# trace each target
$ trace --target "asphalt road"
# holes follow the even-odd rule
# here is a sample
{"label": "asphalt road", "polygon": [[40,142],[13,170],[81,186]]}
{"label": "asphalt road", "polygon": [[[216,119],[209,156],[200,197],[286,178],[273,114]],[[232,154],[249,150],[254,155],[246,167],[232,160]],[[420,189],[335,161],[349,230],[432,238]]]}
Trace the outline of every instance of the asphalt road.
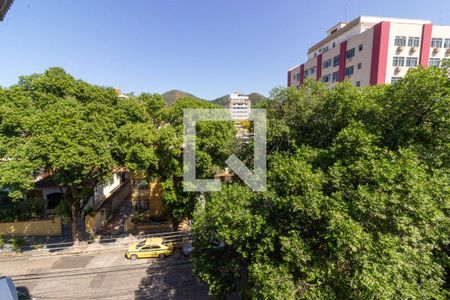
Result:
{"label": "asphalt road", "polygon": [[170,299],[209,299],[206,286],[200,282],[192,272],[190,261],[181,254],[180,250],[176,249],[172,255],[164,260],[152,259],[142,259],[134,261],[129,260],[124,257],[124,251],[114,251],[98,253],[90,253],[68,256],[57,256],[31,257],[0,259],[0,275],[11,276],[17,287],[25,287],[34,299]]}

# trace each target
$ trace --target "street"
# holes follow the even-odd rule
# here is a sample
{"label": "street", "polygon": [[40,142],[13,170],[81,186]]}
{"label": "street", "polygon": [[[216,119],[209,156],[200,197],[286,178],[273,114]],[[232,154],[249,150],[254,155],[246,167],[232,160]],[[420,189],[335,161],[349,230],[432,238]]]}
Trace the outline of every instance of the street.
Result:
{"label": "street", "polygon": [[90,253],[68,256],[53,256],[9,258],[0,258],[0,275],[11,276],[17,288],[18,287],[26,288],[34,299],[209,299],[206,286],[200,282],[192,272],[191,263],[177,249],[171,256],[163,260],[151,259],[142,259],[134,261],[129,260],[124,257],[124,251],[114,251],[98,253]]}

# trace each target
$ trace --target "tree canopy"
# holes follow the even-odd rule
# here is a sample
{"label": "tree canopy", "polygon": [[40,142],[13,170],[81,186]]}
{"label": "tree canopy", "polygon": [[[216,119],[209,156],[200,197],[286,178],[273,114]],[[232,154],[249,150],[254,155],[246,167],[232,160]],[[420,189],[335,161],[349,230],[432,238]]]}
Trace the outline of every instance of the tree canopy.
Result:
{"label": "tree canopy", "polygon": [[[182,173],[182,108],[210,108],[218,106],[201,100],[187,98],[179,99],[173,106],[167,107],[161,95],[145,93],[127,98],[119,98],[112,88],[95,86],[75,78],[60,68],[51,68],[41,74],[20,77],[18,84],[0,91],[0,189],[5,207],[22,201],[26,192],[32,188],[37,174],[48,171],[64,193],[64,199],[60,211],[69,215],[72,222],[72,233],[74,240],[82,239],[78,225],[88,202],[94,195],[94,187],[104,182],[115,168],[124,167],[134,173],[140,173],[150,180],[161,179],[163,183],[166,213],[176,223],[192,213],[196,195],[183,194],[180,177]],[[223,122],[219,124],[200,124],[199,139],[200,176],[210,176],[220,165],[220,159],[231,150],[234,138],[234,128],[232,124]]]}
{"label": "tree canopy", "polygon": [[254,193],[244,186],[235,184],[228,185],[220,192],[206,195],[205,205],[197,208],[194,221],[195,250],[193,254],[194,271],[209,284],[210,293],[222,299],[232,292],[256,299],[445,299],[449,298],[450,176],[450,83],[443,69],[418,67],[408,72],[405,78],[392,85],[358,88],[345,81],[329,91],[320,82],[308,81],[301,89],[285,88],[275,89],[266,105],[268,120],[268,192]]}

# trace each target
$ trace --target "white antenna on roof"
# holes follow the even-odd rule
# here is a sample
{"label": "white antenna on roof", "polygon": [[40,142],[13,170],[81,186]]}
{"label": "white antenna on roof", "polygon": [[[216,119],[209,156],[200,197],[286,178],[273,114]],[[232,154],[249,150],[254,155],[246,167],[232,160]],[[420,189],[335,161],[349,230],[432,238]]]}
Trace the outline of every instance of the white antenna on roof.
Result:
{"label": "white antenna on roof", "polygon": [[347,22],[347,0],[345,3],[345,12],[344,21]]}

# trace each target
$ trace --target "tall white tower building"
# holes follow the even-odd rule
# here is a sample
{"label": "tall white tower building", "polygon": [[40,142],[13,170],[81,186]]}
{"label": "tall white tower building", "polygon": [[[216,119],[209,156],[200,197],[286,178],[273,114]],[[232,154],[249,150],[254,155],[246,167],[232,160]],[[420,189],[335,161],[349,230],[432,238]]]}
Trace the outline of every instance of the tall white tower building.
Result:
{"label": "tall white tower building", "polygon": [[232,119],[235,120],[245,120],[249,119],[250,112],[251,106],[251,102],[248,96],[243,95],[239,92],[237,92],[230,94],[230,95],[226,102],[226,107],[231,113]]}

